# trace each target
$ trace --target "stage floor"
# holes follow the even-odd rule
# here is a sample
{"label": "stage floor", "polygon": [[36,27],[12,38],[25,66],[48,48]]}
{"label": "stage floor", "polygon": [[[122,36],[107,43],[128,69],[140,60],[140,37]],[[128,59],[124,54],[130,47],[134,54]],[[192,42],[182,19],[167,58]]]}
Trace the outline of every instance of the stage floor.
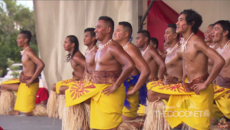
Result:
{"label": "stage floor", "polygon": [[6,116],[0,115],[0,126],[5,130],[61,130],[61,121],[60,119],[44,117],[36,117],[34,116],[28,117],[24,115],[14,116]]}

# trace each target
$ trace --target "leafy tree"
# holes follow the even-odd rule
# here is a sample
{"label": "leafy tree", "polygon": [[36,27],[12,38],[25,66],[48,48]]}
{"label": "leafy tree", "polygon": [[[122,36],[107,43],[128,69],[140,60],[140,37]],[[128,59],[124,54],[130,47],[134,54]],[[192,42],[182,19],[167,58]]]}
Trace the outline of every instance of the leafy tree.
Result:
{"label": "leafy tree", "polygon": [[10,70],[12,70],[12,74],[11,74],[13,77],[13,79],[18,78],[19,78],[20,74],[19,71],[16,71],[20,69],[20,67],[16,66],[10,66]]}
{"label": "leafy tree", "polygon": [[3,75],[7,73],[6,68],[10,66],[7,65],[7,58],[10,58],[17,63],[21,63],[21,57],[20,52],[22,49],[17,46],[17,42],[16,42],[18,34],[19,34],[20,30],[27,30],[31,31],[32,35],[32,37],[30,45],[36,52],[38,54],[37,42],[36,38],[35,27],[34,16],[34,12],[29,9],[30,8],[25,7],[22,5],[17,5],[16,0],[4,0],[0,2],[0,68],[2,68],[2,71]]}

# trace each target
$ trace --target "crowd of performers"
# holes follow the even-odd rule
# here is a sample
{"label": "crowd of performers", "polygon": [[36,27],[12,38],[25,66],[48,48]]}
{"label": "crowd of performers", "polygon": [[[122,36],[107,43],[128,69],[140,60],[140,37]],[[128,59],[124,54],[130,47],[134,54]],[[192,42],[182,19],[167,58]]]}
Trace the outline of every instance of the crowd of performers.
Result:
{"label": "crowd of performers", "polygon": [[[69,130],[107,129],[114,130],[119,129],[119,125],[125,122],[131,122],[139,119],[137,117],[144,117],[143,130],[170,130],[170,127],[181,129],[185,126],[199,130],[209,130],[211,123],[215,124],[218,118],[223,118],[230,119],[230,97],[228,92],[230,92],[230,50],[229,46],[230,36],[230,22],[226,20],[221,20],[214,23],[207,27],[205,34],[205,40],[196,35],[202,23],[202,17],[194,10],[188,9],[181,12],[176,24],[169,24],[166,28],[164,38],[165,38],[164,45],[165,53],[158,50],[155,44],[157,40],[151,37],[147,30],[141,30],[137,32],[136,46],[130,41],[132,34],[132,27],[130,23],[126,22],[120,22],[116,26],[110,17],[105,16],[101,16],[96,23],[96,28],[87,28],[84,32],[84,44],[88,47],[84,56],[79,50],[79,43],[76,36],[70,35],[65,38],[64,45],[64,49],[69,52],[67,59],[73,68],[72,79],[61,81],[53,85],[47,105],[47,112],[49,117],[62,119],[62,130]],[[35,103],[36,93],[38,89],[38,77],[44,67],[44,63],[36,56],[34,52],[29,46],[31,35],[30,31],[22,31],[18,36],[17,42],[19,47],[23,47],[22,55],[23,71],[19,79],[6,81],[1,84],[1,90],[0,113],[18,115],[19,111],[24,113],[29,116],[35,115]],[[12,91],[18,95],[14,105]],[[100,40],[99,47],[95,44]],[[11,107],[13,111],[9,111]]]}

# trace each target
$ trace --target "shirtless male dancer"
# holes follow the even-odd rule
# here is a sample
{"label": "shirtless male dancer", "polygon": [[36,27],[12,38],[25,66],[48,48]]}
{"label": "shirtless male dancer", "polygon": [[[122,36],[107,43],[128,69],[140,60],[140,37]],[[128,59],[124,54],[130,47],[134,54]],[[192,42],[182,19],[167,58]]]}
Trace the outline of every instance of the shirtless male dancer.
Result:
{"label": "shirtless male dancer", "polygon": [[[65,102],[65,96],[64,98],[65,90],[68,89],[68,84],[69,84],[73,81],[78,81],[82,79],[85,65],[85,59],[84,55],[80,52],[79,47],[79,42],[76,36],[72,35],[70,35],[66,37],[63,45],[65,50],[69,52],[69,53],[67,56],[67,62],[70,62],[71,66],[73,69],[74,70],[72,74],[73,78],[71,79],[66,80],[57,82],[57,83],[52,86],[52,90],[48,101],[47,108],[48,116],[51,117],[58,118],[58,116],[61,120],[62,116]],[[60,94],[62,95],[59,95]]]}
{"label": "shirtless male dancer", "polygon": [[[165,57],[166,72],[164,75],[164,79],[163,81],[165,85],[172,84],[182,83],[183,72],[182,63],[182,57],[179,40],[179,34],[176,33],[176,24],[169,24],[166,29],[165,32],[164,38],[165,43],[167,46],[167,51]],[[148,104],[149,109],[152,109],[152,105],[154,105],[154,101],[155,101],[159,98],[158,93],[155,92],[151,90],[151,86],[153,86],[149,84],[150,88],[148,92],[148,98],[149,104]],[[153,118],[148,118],[148,116],[153,116],[149,114],[147,114],[147,118],[146,119],[144,128],[146,129],[150,129],[154,127],[156,125],[155,123],[151,123]],[[154,107],[152,111],[154,111],[155,108]]]}
{"label": "shirtless male dancer", "polygon": [[[32,36],[30,31],[24,30],[19,33],[17,40],[17,43],[19,47],[23,48],[23,51],[21,51],[21,55],[22,55],[21,59],[23,66],[23,71],[22,71],[20,76],[20,80],[10,80],[2,83],[1,86],[1,92],[2,90],[1,98],[1,102],[0,111],[4,113],[4,114],[8,114],[9,109],[8,104],[12,104],[11,108],[13,105],[14,107],[14,103],[8,103],[10,96],[6,94],[10,92],[8,91],[16,91],[17,93],[17,97],[15,105],[14,110],[9,113],[9,114],[14,115],[19,115],[19,111],[24,113],[28,116],[32,116],[33,114],[33,110],[35,107],[35,100],[37,92],[39,88],[39,81],[38,77],[45,66],[42,60],[38,57],[36,55],[32,48],[30,48],[29,44]],[[5,109],[1,109],[4,108],[5,106]]]}
{"label": "shirtless male dancer", "polygon": [[[218,43],[214,43],[212,37],[212,32],[214,24],[210,24],[207,28],[204,34],[205,38],[206,39],[204,39],[207,45],[211,48],[215,50],[219,47]],[[209,58],[208,63],[208,73],[211,73],[211,71],[213,67],[213,60],[212,62]]]}
{"label": "shirtless male dancer", "polygon": [[163,55],[163,51],[162,51],[158,49],[158,43],[159,45],[158,40],[158,39],[154,37],[151,37],[150,39],[150,43],[156,50],[157,48],[158,53],[162,56]]}
{"label": "shirtless male dancer", "polygon": [[[229,112],[230,106],[230,84],[229,86],[230,80],[229,72],[230,66],[230,47],[229,49],[230,41],[230,21],[226,20],[220,20],[215,23],[212,32],[212,38],[214,43],[218,43],[220,45],[219,46],[216,50],[224,59],[225,60],[225,64],[224,66],[218,75],[216,79],[216,82],[214,82],[214,95],[215,105],[213,106],[213,110],[216,106],[219,108],[219,111],[213,111],[215,112],[214,115],[221,112],[225,117],[226,118],[229,120],[230,118],[230,110]],[[220,116],[222,115],[217,115]]]}
{"label": "shirtless male dancer", "polygon": [[[202,18],[196,11],[189,9],[181,12],[178,19],[176,32],[183,35],[184,41],[181,48],[183,59],[183,76],[186,76],[187,78],[183,84],[159,86],[157,87],[153,87],[152,90],[158,93],[158,98],[163,99],[169,99],[167,103],[166,112],[165,118],[172,129],[177,126],[183,122],[187,125],[195,129],[210,129],[210,123],[211,117],[210,115],[213,104],[214,91],[212,85],[210,84],[215,78],[218,74],[223,66],[225,62],[221,56],[215,51],[207,46],[203,40],[198,36],[196,34],[202,22]],[[209,76],[207,71],[208,61],[208,57],[214,62],[214,66],[212,71]],[[190,113],[198,113],[199,111],[199,116],[192,114],[186,114],[187,110]],[[177,115],[174,114],[177,112]]]}
{"label": "shirtless male dancer", "polygon": [[[139,103],[140,101],[142,105],[146,105],[147,92],[145,86],[143,86],[148,78],[150,71],[148,65],[143,58],[139,50],[134,44],[129,41],[132,35],[132,27],[130,23],[128,22],[119,22],[117,27],[115,31],[114,32],[114,40],[120,44],[133,60],[135,64],[135,68],[132,72],[129,78],[125,81],[125,85],[127,93],[127,100],[129,104],[127,105],[125,102],[125,106],[122,111],[122,117],[123,121],[128,120],[134,120],[136,117],[138,109]],[[141,96],[141,95],[146,95],[142,97]],[[140,89],[144,91],[139,91]]]}
{"label": "shirtless male dancer", "polygon": [[85,69],[83,79],[84,80],[76,82],[72,85],[65,91],[66,105],[64,112],[62,123],[62,126],[63,130],[68,130],[82,128],[80,129],[89,130],[90,128],[89,122],[90,106],[86,104],[90,104],[90,98],[86,100],[80,102],[81,98],[81,97],[77,95],[80,94],[76,92],[84,92],[84,87],[79,88],[78,86],[81,85],[85,84],[86,87],[92,80],[92,73],[95,69],[95,55],[97,51],[98,47],[96,45],[97,41],[95,35],[94,28],[86,28],[84,31],[84,44],[88,47],[86,51],[85,52]]}
{"label": "shirtless male dancer", "polygon": [[149,99],[151,99],[152,98],[148,91],[150,90],[149,85],[150,84],[156,83],[160,80],[163,80],[164,75],[165,71],[165,64],[163,59],[158,52],[157,49],[153,48],[150,44],[150,35],[148,31],[146,30],[141,30],[139,31],[138,31],[136,40],[137,46],[137,47],[141,48],[141,52],[143,57],[147,63],[150,69],[150,74],[147,81],[146,82],[148,102],[147,107],[146,118],[145,123],[147,119],[148,121],[149,112],[151,112],[150,108],[151,104],[150,105]]}
{"label": "shirtless male dancer", "polygon": [[99,93],[92,97],[91,98],[90,109],[91,107],[90,120],[90,129],[105,129],[116,130],[118,126],[122,121],[122,110],[124,106],[124,103],[126,95],[125,88],[123,84],[125,80],[130,76],[135,66],[133,61],[131,58],[118,43],[113,40],[112,39],[114,28],[114,24],[113,20],[109,17],[105,16],[101,16],[98,20],[95,31],[96,35],[96,39],[101,42],[98,50],[95,57],[95,64],[96,62],[95,70],[92,74],[93,78],[92,82],[95,87],[102,89]]}

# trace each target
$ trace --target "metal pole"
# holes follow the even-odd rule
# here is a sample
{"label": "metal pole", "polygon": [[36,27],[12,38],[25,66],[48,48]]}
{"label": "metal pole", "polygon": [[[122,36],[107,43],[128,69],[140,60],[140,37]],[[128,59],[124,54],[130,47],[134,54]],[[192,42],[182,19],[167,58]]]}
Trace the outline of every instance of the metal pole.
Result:
{"label": "metal pole", "polygon": [[143,23],[145,20],[154,2],[154,0],[151,0],[151,2],[148,7],[147,10],[144,15],[140,23],[140,27],[139,30],[142,30],[143,28],[144,23],[143,25]]}

